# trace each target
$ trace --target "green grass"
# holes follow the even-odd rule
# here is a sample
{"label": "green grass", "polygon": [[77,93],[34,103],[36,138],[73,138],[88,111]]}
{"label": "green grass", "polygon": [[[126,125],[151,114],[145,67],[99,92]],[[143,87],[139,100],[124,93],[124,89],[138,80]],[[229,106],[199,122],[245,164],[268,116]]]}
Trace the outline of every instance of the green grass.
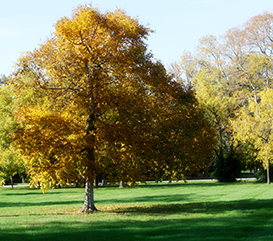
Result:
{"label": "green grass", "polygon": [[202,241],[245,240],[265,241],[273,240],[273,185],[253,183],[245,183],[225,184],[208,181],[210,182],[190,182],[186,184],[182,183],[141,185],[136,188],[128,188],[120,189],[116,187],[99,188],[95,190],[96,207],[101,211],[89,215],[78,212],[82,207],[84,195],[84,190],[75,188],[47,190],[45,194],[38,190],[19,187],[14,189],[0,188],[0,240],[6,241],[43,240],[51,241],[58,240],[88,240],[92,241],[103,240],[173,240]]}

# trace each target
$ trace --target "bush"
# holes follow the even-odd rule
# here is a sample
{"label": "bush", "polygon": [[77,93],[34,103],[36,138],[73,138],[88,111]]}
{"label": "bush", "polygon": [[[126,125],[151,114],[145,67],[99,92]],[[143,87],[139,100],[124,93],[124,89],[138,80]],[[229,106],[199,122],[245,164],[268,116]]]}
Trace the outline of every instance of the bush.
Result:
{"label": "bush", "polygon": [[227,157],[223,157],[222,159],[218,160],[215,166],[215,168],[212,174],[212,176],[218,180],[220,182],[234,182],[236,181],[236,177],[238,177],[241,171],[241,164],[239,158],[238,158],[234,155],[230,155]]}

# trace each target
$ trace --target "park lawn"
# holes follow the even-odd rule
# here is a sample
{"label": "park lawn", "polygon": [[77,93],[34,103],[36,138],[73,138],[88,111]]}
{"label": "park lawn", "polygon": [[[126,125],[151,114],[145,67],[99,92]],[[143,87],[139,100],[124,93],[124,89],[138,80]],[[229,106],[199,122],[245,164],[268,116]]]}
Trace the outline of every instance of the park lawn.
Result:
{"label": "park lawn", "polygon": [[0,188],[0,240],[6,241],[43,240],[51,241],[60,240],[89,240],[93,241],[100,240],[190,240],[198,241],[247,240],[273,240],[273,186],[252,182],[228,184],[211,181],[195,182],[166,184],[166,183],[144,185],[134,188],[126,188],[120,189],[116,187],[99,188],[95,190],[95,197],[97,208],[101,211],[87,215],[79,212],[83,204],[84,189],[72,188],[47,190],[44,195],[40,190],[18,187],[14,189]]}

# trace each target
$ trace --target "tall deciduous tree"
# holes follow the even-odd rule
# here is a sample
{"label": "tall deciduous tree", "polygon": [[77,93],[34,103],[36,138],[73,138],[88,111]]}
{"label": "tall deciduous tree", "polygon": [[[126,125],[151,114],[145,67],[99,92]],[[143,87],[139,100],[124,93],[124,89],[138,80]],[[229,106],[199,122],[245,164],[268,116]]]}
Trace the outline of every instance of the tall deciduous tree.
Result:
{"label": "tall deciduous tree", "polygon": [[10,179],[13,188],[13,176],[16,174],[25,175],[25,167],[22,160],[16,152],[14,148],[10,146],[11,140],[11,134],[15,132],[17,128],[17,125],[14,119],[13,111],[14,107],[14,98],[12,94],[12,88],[8,82],[6,78],[1,78],[1,82],[0,93],[0,184],[4,184],[6,179]]}
{"label": "tall deciduous tree", "polygon": [[[216,160],[212,163],[217,171],[227,159],[231,159],[234,152],[229,142],[231,140],[230,136],[231,130],[229,122],[229,119],[234,112],[234,108],[236,107],[235,99],[232,94],[228,94],[228,88],[226,76],[226,68],[225,63],[222,59],[221,55],[219,45],[214,37],[211,36],[204,38],[200,41],[199,52],[199,56],[193,56],[192,54],[185,52],[181,58],[180,62],[173,63],[169,71],[173,73],[178,81],[187,86],[192,86],[196,92],[196,97],[200,105],[203,109],[205,113],[205,116],[210,123],[214,127],[218,142],[218,144],[214,146],[214,154],[215,158],[210,158]],[[217,180],[230,181],[235,181],[238,174],[238,165],[236,165],[236,171],[227,175],[227,178],[220,178],[221,174]]]}
{"label": "tall deciduous tree", "polygon": [[249,105],[241,109],[237,119],[233,121],[234,135],[235,139],[245,143],[254,143],[255,148],[259,150],[257,157],[262,162],[264,166],[267,171],[267,183],[270,184],[270,176],[269,170],[270,162],[273,158],[273,151],[272,153],[273,145],[273,125],[272,121],[273,117],[273,89],[268,89],[259,92],[257,95],[260,101],[256,102],[256,96],[249,100]]}
{"label": "tall deciduous tree", "polygon": [[162,64],[154,60],[145,43],[146,38],[152,31],[118,9],[113,12],[101,13],[90,6],[80,6],[73,13],[72,18],[63,18],[56,23],[54,35],[38,48],[22,57],[18,62],[18,67],[14,76],[17,96],[23,104],[16,110],[17,121],[23,126],[15,134],[15,143],[22,151],[29,166],[33,184],[39,183],[44,187],[60,182],[75,182],[84,177],[86,184],[83,212],[92,212],[96,210],[93,195],[93,178],[104,172],[112,182],[121,181],[133,184],[136,180],[145,180],[147,173],[162,173],[166,177],[172,180],[205,164],[211,149],[209,144],[213,141],[210,126],[203,117],[203,113],[198,108],[193,92],[185,90],[168,76]]}

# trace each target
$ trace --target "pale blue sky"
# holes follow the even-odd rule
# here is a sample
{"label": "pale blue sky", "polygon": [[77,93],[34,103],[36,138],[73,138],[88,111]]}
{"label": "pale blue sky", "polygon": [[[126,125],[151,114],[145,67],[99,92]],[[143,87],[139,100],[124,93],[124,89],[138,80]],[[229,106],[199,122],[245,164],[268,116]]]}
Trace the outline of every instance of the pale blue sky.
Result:
{"label": "pale blue sky", "polygon": [[273,11],[273,0],[95,0],[91,1],[85,0],[0,0],[0,74],[4,74],[8,76],[13,70],[13,66],[16,61],[22,52],[32,50],[45,40],[54,30],[53,26],[56,21],[64,16],[70,17],[73,9],[79,5],[91,3],[102,12],[109,10],[113,10],[117,7],[125,10],[128,15],[139,18],[140,22],[145,25],[149,23],[151,29],[157,31],[149,37],[148,44],[156,59],[160,59],[167,66],[173,61],[178,60],[183,51],[193,51],[200,38],[210,34],[218,36],[225,33],[228,29],[242,24],[251,17],[266,11]]}

